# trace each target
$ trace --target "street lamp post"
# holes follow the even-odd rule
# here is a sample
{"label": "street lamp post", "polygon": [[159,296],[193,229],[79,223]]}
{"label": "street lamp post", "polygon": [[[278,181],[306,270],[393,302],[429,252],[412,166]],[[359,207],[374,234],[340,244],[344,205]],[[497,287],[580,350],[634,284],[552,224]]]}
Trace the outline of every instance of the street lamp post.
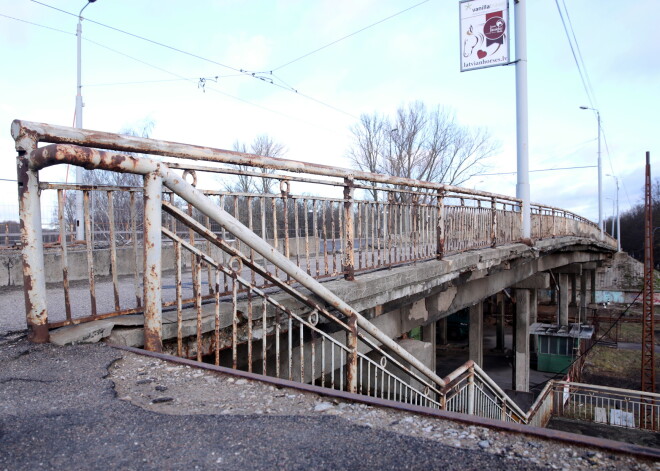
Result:
{"label": "street lamp post", "polygon": [[[82,11],[91,3],[93,3],[97,0],[88,0],[79,13],[76,33],[77,39],[77,89],[75,115],[75,127],[79,129],[83,128],[83,103],[81,91],[82,87],[81,80],[81,49],[82,27]],[[82,240],[85,236],[83,220],[84,216],[83,211],[83,194],[79,191],[76,195],[76,240]],[[83,171],[82,167],[76,166],[75,177],[77,186],[83,184]]]}
{"label": "street lamp post", "polygon": [[617,240],[617,250],[621,252],[621,244],[620,240],[621,238],[620,229],[620,225],[619,202],[619,181],[617,176],[610,174],[606,175],[615,179],[616,187],[616,208]]}
{"label": "street lamp post", "polygon": [[602,197],[602,178],[601,143],[601,120],[599,110],[590,107],[584,106],[580,106],[580,109],[586,110],[590,110],[595,111],[597,115],[598,129],[598,157],[597,161],[598,173],[598,222],[600,229],[601,238],[603,238],[603,218],[602,216],[603,212],[602,208],[603,204]]}

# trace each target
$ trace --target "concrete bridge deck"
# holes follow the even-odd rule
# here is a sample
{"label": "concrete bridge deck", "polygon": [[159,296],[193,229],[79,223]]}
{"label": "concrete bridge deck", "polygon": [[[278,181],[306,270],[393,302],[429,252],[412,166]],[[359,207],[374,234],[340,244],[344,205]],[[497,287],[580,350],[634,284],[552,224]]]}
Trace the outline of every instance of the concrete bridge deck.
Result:
{"label": "concrete bridge deck", "polygon": [[[393,338],[416,327],[429,324],[441,319],[540,273],[577,263],[595,263],[607,260],[612,251],[611,246],[593,240],[575,237],[561,237],[536,241],[533,247],[521,243],[470,251],[449,256],[442,260],[433,260],[360,274],[353,282],[340,279],[327,281],[323,284]],[[133,347],[142,346],[143,336],[141,328],[142,316],[138,314],[111,318],[59,329],[50,333],[55,343],[78,343],[84,339],[97,341],[102,337],[109,337],[110,342]],[[176,339],[176,314],[166,310],[163,314],[163,340]],[[221,328],[231,327],[232,321],[230,300],[225,300],[226,308],[221,308]],[[213,306],[207,305],[204,310],[203,332],[210,332],[213,328]],[[279,302],[293,309],[302,308],[296,301],[283,294],[274,296]],[[191,328],[196,315],[191,307],[184,310],[184,320],[190,321]],[[171,279],[164,278],[164,290],[173,290]],[[51,310],[48,315],[56,319],[64,313]],[[90,332],[98,332],[100,328],[103,333],[89,337]],[[84,285],[80,294],[86,293]],[[113,334],[113,326],[119,327]]]}

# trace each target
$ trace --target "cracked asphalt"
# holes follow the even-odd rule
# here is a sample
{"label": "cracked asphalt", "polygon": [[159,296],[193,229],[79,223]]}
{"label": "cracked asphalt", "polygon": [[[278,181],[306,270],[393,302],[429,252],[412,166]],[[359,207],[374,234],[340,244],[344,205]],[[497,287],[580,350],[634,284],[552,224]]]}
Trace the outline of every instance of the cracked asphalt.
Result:
{"label": "cracked asphalt", "polygon": [[125,353],[102,344],[61,347],[29,344],[23,332],[9,332],[0,338],[0,470],[71,469],[75,470],[226,469],[443,469],[450,470],[483,469],[544,469],[516,459],[508,459],[475,450],[466,450],[440,445],[434,441],[353,424],[332,416],[285,416],[192,414],[170,415],[149,411],[117,398],[107,369]]}

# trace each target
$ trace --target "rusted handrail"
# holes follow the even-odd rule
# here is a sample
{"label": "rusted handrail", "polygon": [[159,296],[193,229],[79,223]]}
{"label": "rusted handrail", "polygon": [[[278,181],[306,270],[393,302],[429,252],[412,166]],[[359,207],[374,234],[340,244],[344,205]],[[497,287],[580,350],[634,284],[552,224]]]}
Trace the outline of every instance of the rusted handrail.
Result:
{"label": "rusted handrail", "polygon": [[[528,419],[528,415],[485,373],[481,367],[472,360],[469,360],[444,378],[445,385],[444,390],[445,392],[461,383],[466,379],[465,374],[469,377],[473,375],[489,387],[503,402],[502,407],[505,411],[509,409],[519,417],[521,422],[527,423]],[[478,411],[473,411],[478,416]]]}
{"label": "rusted handrail", "polygon": [[200,160],[269,169],[274,169],[298,173],[306,173],[328,177],[349,178],[387,184],[447,191],[490,198],[495,197],[520,204],[521,200],[514,197],[454,186],[401,177],[397,177],[319,164],[257,155],[240,152],[125,135],[19,120],[13,120],[11,128],[12,136],[17,143],[25,139],[35,139],[39,142],[45,142],[57,144],[72,144],[118,151],[160,155],[192,160]]}
{"label": "rusted handrail", "polygon": [[[173,172],[165,165],[152,159],[109,152],[71,145],[55,144],[33,150],[29,157],[28,164],[31,170],[36,171],[57,164],[68,164],[82,166],[89,169],[93,168],[146,175],[157,175],[168,188],[195,207],[204,214],[217,222],[262,256],[347,317],[354,317],[361,328],[441,387],[445,385],[443,380],[416,358],[405,350],[333,293],[255,234],[233,217],[205,197],[202,193]],[[148,317],[149,303],[145,298],[145,339],[147,335],[148,325],[155,330],[157,321]],[[159,298],[157,306],[152,306],[153,314],[158,317],[161,307]],[[156,345],[151,345],[155,350],[160,348]],[[32,293],[37,297],[45,294]],[[148,277],[153,284],[152,277]]]}

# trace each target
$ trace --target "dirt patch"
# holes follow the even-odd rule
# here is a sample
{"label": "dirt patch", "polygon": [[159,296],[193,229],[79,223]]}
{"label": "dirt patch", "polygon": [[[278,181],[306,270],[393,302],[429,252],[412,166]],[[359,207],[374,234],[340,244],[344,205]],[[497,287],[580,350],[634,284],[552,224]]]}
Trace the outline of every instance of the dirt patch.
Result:
{"label": "dirt patch", "polygon": [[[637,390],[641,388],[641,350],[627,350],[612,348],[601,346],[594,346],[587,356],[582,382],[606,386]],[[660,355],[656,355],[656,369],[660,367]],[[656,390],[660,390],[660,378],[656,383]]]}

